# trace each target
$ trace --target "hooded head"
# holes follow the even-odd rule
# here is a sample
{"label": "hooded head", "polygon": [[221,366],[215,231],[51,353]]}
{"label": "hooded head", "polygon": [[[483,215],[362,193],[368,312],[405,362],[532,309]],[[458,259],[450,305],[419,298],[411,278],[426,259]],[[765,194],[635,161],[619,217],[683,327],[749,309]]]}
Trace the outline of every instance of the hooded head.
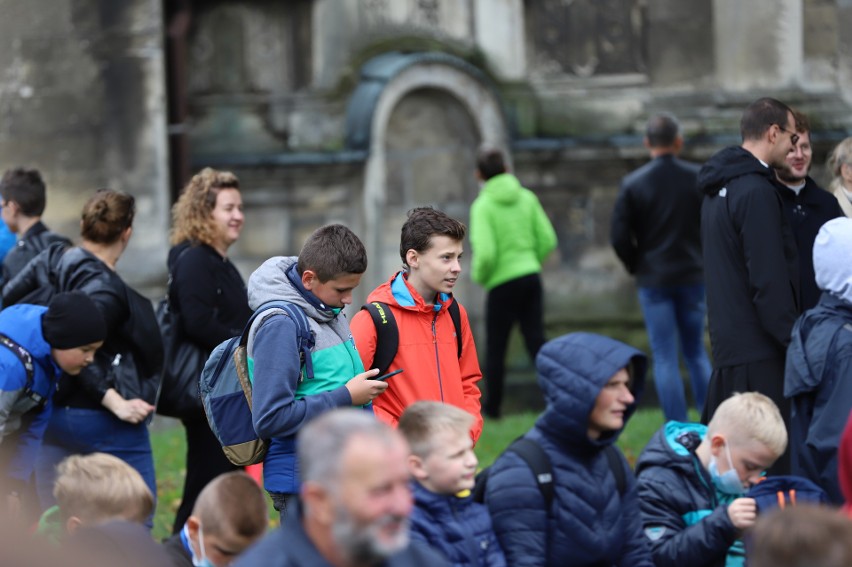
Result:
{"label": "hooded head", "polygon": [[847,302],[852,304],[852,219],[844,217],[839,217],[826,222],[821,228],[815,240],[813,250],[813,258],[814,270],[818,287]]}
{"label": "hooded head", "polygon": [[[541,348],[536,359],[539,383],[548,405],[538,421],[538,426],[558,442],[595,447],[613,443],[634,411],[644,385],[647,358],[641,351],[608,337],[589,333],[572,333],[550,341]],[[629,393],[616,395],[607,403],[606,394],[611,388],[624,389],[625,385]]]}

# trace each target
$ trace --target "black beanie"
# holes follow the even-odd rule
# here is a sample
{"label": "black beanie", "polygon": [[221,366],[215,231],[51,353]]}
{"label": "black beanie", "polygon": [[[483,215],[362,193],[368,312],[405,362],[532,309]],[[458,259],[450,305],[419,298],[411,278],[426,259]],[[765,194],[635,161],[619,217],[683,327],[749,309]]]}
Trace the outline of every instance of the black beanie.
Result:
{"label": "black beanie", "polygon": [[45,339],[52,348],[63,349],[70,349],[105,340],[106,336],[106,327],[103,317],[94,302],[84,293],[80,291],[58,293],[50,301],[47,310],[42,317],[42,332]]}

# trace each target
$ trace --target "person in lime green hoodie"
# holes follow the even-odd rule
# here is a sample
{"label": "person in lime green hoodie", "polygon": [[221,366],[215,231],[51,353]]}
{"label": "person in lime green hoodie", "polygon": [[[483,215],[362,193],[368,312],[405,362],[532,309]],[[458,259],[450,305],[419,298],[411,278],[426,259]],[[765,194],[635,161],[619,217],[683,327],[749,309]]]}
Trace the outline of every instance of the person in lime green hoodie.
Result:
{"label": "person in lime green hoodie", "polygon": [[472,251],[472,279],[488,291],[486,307],[486,372],[487,394],[483,409],[485,415],[492,418],[500,418],[505,376],[505,354],[511,329],[518,321],[530,359],[534,359],[545,340],[543,326],[543,292],[540,274],[543,262],[556,247],[557,241],[555,230],[535,194],[522,186],[515,176],[507,172],[502,151],[491,148],[480,149],[477,159],[477,178],[485,183],[470,209],[470,240]]}

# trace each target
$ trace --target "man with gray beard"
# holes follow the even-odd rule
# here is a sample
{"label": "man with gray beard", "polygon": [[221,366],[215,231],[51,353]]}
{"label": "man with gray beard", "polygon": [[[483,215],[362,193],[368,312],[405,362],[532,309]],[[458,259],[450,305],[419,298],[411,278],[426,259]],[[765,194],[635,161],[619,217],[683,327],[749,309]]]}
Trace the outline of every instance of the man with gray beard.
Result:
{"label": "man with gray beard", "polygon": [[442,566],[447,564],[435,551],[409,541],[409,516],[413,507],[407,463],[409,448],[400,434],[365,411],[347,408],[329,411],[308,424],[298,433],[297,454],[301,480],[300,494],[291,514],[289,510],[283,526],[269,534],[236,562],[234,567],[373,567]]}

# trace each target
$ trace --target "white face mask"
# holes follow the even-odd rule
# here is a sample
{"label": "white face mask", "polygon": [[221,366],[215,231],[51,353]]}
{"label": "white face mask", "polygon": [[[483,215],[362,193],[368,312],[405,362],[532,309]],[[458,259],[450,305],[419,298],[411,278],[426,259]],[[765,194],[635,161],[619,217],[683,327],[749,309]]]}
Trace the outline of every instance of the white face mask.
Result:
{"label": "white face mask", "polygon": [[727,441],[726,440],[725,445],[726,456],[729,462],[729,468],[725,473],[719,474],[715,456],[712,456],[708,467],[713,483],[720,492],[734,496],[740,496],[746,492],[736,470],[733,465],[732,459]]}
{"label": "white face mask", "polygon": [[192,562],[195,567],[216,567],[207,557],[204,543],[203,530],[202,526],[199,522],[198,533],[198,542],[201,554],[200,558],[196,556],[193,549],[192,558]]}

